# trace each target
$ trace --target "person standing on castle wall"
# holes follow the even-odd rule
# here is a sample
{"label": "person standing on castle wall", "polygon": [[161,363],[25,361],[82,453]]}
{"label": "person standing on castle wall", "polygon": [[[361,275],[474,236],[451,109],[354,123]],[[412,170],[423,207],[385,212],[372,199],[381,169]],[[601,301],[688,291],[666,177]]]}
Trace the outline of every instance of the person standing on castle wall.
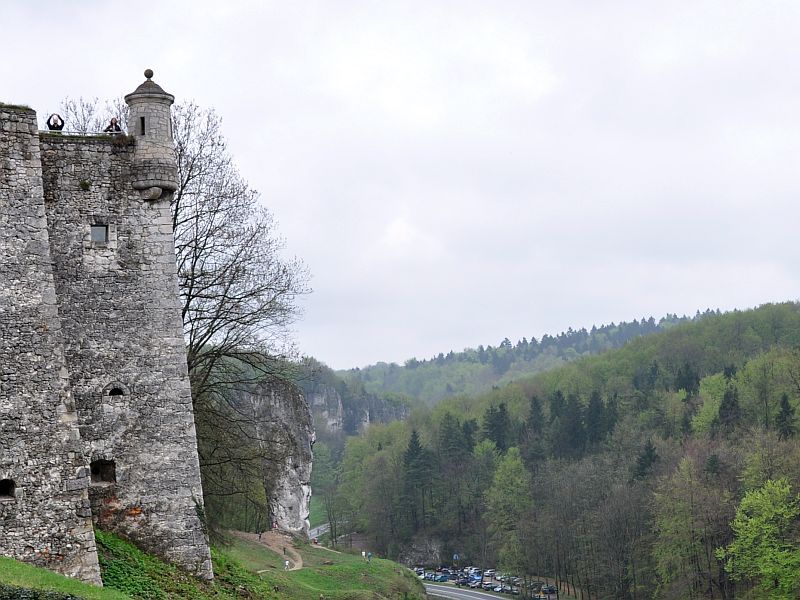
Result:
{"label": "person standing on castle wall", "polygon": [[104,132],[112,133],[113,134],[122,132],[122,130],[116,118],[111,118],[109,125],[104,129]]}
{"label": "person standing on castle wall", "polygon": [[64,122],[60,115],[53,113],[48,118],[46,123],[49,130],[61,131],[64,126]]}

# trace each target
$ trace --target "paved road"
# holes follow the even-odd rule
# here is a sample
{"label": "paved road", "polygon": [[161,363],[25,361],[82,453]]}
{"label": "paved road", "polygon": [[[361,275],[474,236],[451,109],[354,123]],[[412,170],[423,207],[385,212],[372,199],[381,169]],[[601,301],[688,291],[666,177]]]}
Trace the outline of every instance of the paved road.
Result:
{"label": "paved road", "polygon": [[450,599],[461,600],[498,600],[499,596],[497,595],[471,589],[455,587],[447,585],[428,583],[424,583],[427,593],[431,596]]}
{"label": "paved road", "polygon": [[328,522],[324,524],[309,530],[309,539],[317,538],[321,537],[324,533],[328,532],[330,527]]}
{"label": "paved road", "polygon": [[[456,600],[497,600],[502,597],[515,598],[519,596],[502,596],[472,589],[432,583],[424,583],[427,592],[430,596]],[[558,597],[554,594],[550,594],[549,598],[554,600]]]}

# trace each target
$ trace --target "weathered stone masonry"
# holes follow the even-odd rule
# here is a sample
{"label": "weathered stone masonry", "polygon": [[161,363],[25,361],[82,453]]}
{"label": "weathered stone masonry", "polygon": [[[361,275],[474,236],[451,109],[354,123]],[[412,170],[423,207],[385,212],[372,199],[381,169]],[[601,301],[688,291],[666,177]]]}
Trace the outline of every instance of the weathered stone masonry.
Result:
{"label": "weathered stone masonry", "polygon": [[0,500],[0,553],[97,583],[100,579],[87,493],[89,475],[78,427],[78,418],[70,391],[51,265],[43,194],[39,142],[35,112],[24,109],[0,108],[0,480],[5,482]]}
{"label": "weathered stone masonry", "polygon": [[[126,138],[76,137],[37,132],[34,111],[0,109],[0,158],[3,170],[0,186],[0,386],[0,553],[37,563],[86,580],[100,581],[89,514],[99,526],[116,532],[202,577],[212,577],[208,542],[202,526],[202,492],[180,314],[169,203],[177,182],[168,112],[173,99],[152,81],[148,80],[125,98],[130,107],[129,128],[134,144]],[[14,480],[14,498],[4,498],[2,479]]]}

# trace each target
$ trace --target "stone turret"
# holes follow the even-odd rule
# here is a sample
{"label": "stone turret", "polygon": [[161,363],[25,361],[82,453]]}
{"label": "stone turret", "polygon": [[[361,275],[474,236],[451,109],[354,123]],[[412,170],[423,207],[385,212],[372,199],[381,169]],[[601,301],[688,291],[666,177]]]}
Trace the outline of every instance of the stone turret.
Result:
{"label": "stone turret", "polygon": [[148,69],[143,73],[147,79],[131,93],[124,97],[129,108],[128,133],[135,138],[136,142],[132,173],[133,187],[141,192],[142,198],[149,200],[155,200],[172,193],[177,189],[177,173],[172,132],[170,108],[174,101],[174,96],[164,91],[159,85],[152,81],[153,71]]}

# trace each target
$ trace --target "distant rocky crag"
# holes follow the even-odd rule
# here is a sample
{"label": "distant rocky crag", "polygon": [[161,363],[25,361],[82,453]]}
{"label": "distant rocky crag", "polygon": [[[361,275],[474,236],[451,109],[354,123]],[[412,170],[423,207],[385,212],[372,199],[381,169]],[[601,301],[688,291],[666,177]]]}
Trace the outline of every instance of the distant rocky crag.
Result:
{"label": "distant rocky crag", "polygon": [[347,382],[337,375],[333,370],[313,359],[307,359],[302,366],[297,382],[307,400],[313,418],[315,429],[319,432],[326,432],[331,434],[356,435],[374,423],[386,423],[397,420],[405,420],[409,415],[412,404],[410,400],[396,395],[379,395],[366,392],[359,383]]}

